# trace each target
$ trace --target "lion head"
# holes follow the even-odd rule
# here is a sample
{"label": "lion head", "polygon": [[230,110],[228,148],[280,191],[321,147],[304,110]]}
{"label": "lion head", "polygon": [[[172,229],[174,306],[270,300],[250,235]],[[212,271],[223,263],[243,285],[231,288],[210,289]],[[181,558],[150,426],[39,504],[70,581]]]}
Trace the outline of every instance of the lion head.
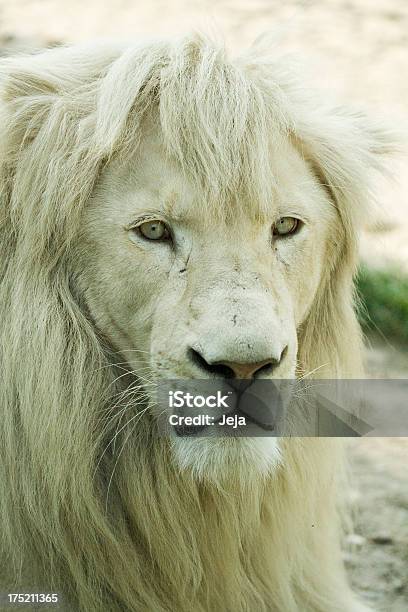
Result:
{"label": "lion head", "polygon": [[[0,225],[1,339],[2,470],[10,487],[0,503],[5,520],[4,548],[13,550],[15,534],[32,529],[19,554],[35,555],[34,548],[52,542],[47,559],[56,565],[60,540],[73,541],[75,528],[89,531],[88,549],[110,588],[125,598],[127,525],[122,520],[136,496],[129,489],[134,485],[145,501],[153,495],[155,479],[189,478],[191,473],[210,481],[228,470],[229,478],[265,475],[297,453],[307,452],[307,442],[278,442],[275,438],[223,440],[179,439],[172,443],[157,439],[153,403],[156,380],[179,378],[291,378],[318,370],[323,377],[354,376],[360,372],[360,336],[353,309],[352,279],[355,270],[358,231],[367,213],[369,174],[391,147],[388,133],[358,114],[350,114],[311,94],[282,61],[256,48],[234,60],[206,38],[192,37],[175,42],[150,42],[139,45],[95,45],[51,50],[37,55],[5,59],[1,63],[1,200]],[[98,537],[110,540],[118,573],[114,579],[101,561],[107,554]],[[66,546],[62,569],[79,576],[75,553]],[[173,507],[182,502],[173,491]]]}

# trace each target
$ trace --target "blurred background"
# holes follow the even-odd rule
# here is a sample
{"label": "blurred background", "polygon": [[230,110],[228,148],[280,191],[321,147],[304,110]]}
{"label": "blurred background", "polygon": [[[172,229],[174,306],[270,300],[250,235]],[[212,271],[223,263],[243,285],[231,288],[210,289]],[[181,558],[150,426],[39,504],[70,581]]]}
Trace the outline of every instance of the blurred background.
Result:
{"label": "blurred background", "polygon": [[[275,32],[279,47],[303,58],[320,84],[337,93],[341,101],[356,105],[375,116],[383,117],[408,134],[408,0],[210,0],[152,0],[145,2],[128,0],[0,0],[0,54],[7,54],[98,37],[132,38],[179,34],[191,29],[200,29],[221,34],[233,51],[250,44],[264,32]],[[358,511],[355,532],[348,537],[349,550],[345,555],[351,578],[356,588],[379,610],[400,612],[408,610],[408,438],[363,438],[350,442],[353,474],[352,502]],[[361,248],[361,264],[358,285],[361,298],[360,319],[367,336],[365,357],[368,377],[377,378],[408,379],[408,162],[407,158],[393,163],[394,182],[378,181],[378,205],[375,213],[367,220]],[[408,411],[408,397],[400,409]]]}

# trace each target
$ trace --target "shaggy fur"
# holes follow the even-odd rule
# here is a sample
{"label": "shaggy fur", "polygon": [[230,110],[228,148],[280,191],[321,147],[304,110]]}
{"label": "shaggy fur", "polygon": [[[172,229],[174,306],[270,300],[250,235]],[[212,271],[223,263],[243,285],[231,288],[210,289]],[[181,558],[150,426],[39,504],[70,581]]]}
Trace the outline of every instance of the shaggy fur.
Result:
{"label": "shaggy fur", "polygon": [[169,155],[202,192],[209,211],[233,201],[237,189],[262,207],[273,195],[274,179],[270,165],[270,133],[289,138],[306,159],[332,199],[339,219],[314,304],[298,331],[298,372],[309,372],[325,364],[324,377],[358,376],[360,369],[360,334],[353,310],[352,279],[356,263],[357,233],[370,199],[369,175],[392,146],[387,133],[361,117],[318,101],[272,52],[254,48],[233,62],[226,58],[225,51],[202,37],[193,37],[174,42],[151,42],[139,46],[99,45],[57,49],[1,61],[0,343],[1,388],[0,467],[2,490],[0,501],[3,590],[17,584],[64,593],[69,611],[206,612],[212,611],[353,612],[364,610],[347,587],[341,560],[337,486],[342,477],[342,453],[336,441],[328,439],[289,439],[281,441],[283,468],[264,478],[249,479],[231,469],[228,483],[200,480],[175,466],[167,441],[157,437],[151,420],[140,418],[129,442],[126,429],[118,434],[117,448],[103,452],[118,423],[106,418],[119,393],[126,404],[126,383],[119,381],[110,344],[97,332],[75,277],[75,248],[84,211],[103,170],[138,147],[144,114],[153,108],[159,112],[161,130]]}

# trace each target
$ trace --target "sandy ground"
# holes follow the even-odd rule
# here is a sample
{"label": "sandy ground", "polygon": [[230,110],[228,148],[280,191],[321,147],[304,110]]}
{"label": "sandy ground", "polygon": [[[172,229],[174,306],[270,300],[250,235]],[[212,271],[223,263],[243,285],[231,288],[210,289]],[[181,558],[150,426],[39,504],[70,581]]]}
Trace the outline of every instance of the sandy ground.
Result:
{"label": "sandy ground", "polygon": [[352,550],[345,555],[351,581],[357,592],[371,604],[375,610],[387,612],[407,612],[408,606],[408,438],[360,438],[350,442],[350,453],[352,461],[352,501],[355,513],[354,533],[347,539]]}
{"label": "sandy ground", "polygon": [[[64,42],[75,42],[97,37],[135,38],[182,33],[192,28],[221,32],[234,53],[264,32],[275,32],[277,47],[302,56],[321,84],[338,93],[342,101],[354,104],[389,122],[403,133],[408,131],[408,0],[215,0],[156,0],[148,3],[129,0],[69,0],[0,0],[0,51],[6,52]],[[345,555],[354,587],[379,611],[400,612],[408,610],[408,438],[364,438],[350,441],[353,486],[352,501],[356,509],[355,533],[348,538],[353,551]],[[369,263],[381,266],[391,262],[408,270],[408,161],[393,163],[396,184],[378,182],[378,209],[367,221],[361,256]],[[408,378],[408,357],[406,349],[375,341],[365,352],[368,374],[375,378]]]}

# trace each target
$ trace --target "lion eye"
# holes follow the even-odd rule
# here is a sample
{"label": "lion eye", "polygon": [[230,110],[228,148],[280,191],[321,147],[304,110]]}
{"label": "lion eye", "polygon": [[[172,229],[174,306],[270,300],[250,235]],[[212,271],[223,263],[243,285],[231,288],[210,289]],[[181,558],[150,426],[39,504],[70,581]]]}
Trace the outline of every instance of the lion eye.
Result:
{"label": "lion eye", "polygon": [[299,219],[292,217],[281,217],[276,223],[273,228],[273,234],[280,236],[286,236],[292,234],[296,232],[300,225]]}
{"label": "lion eye", "polygon": [[152,220],[150,221],[146,221],[140,224],[138,227],[139,232],[141,233],[143,237],[149,240],[167,240],[170,236],[169,231],[164,222],[157,220]]}

